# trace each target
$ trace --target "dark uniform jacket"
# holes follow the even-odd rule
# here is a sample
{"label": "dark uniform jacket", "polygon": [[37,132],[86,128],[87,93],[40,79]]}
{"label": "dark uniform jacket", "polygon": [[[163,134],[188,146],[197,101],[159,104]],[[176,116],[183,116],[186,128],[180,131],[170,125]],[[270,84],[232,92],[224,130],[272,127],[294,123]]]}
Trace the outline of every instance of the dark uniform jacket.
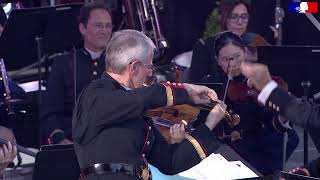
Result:
{"label": "dark uniform jacket", "polygon": [[[167,102],[166,88],[160,84],[154,85],[150,87],[126,91],[119,83],[106,74],[98,80],[91,83],[80,95],[74,110],[73,119],[73,138],[78,161],[81,168],[89,167],[96,163],[126,163],[140,165],[148,163],[152,164],[165,174],[174,174],[190,168],[200,162],[200,158],[194,147],[187,139],[178,144],[170,146],[150,120],[141,116],[144,110],[151,108],[166,106]],[[205,124],[199,126],[191,135],[197,140],[204,150],[207,156],[220,146],[211,132]],[[175,104],[188,103],[189,99],[187,92],[183,89],[173,89],[174,99]],[[100,178],[111,179],[138,179],[136,177],[119,174],[105,174],[94,176],[86,176],[86,179],[96,179]]]}
{"label": "dark uniform jacket", "polygon": [[[47,88],[42,99],[42,103],[41,110],[42,120],[41,124],[43,132],[44,138],[45,140],[54,129],[60,129],[65,132],[67,137],[71,140],[71,122],[72,114],[75,98],[80,92],[86,86],[93,80],[99,78],[105,69],[105,64],[103,54],[100,58],[93,60],[88,52],[84,49],[80,49],[76,51],[76,61],[75,65],[76,73],[76,78],[74,78],[74,53],[72,52],[61,55],[54,59],[50,75],[49,76]],[[74,92],[74,81],[76,81],[76,96]]]}
{"label": "dark uniform jacket", "polygon": [[[314,142],[314,143],[320,153],[320,112],[319,105],[313,104],[304,100],[298,99],[281,90],[280,88],[275,88],[277,89],[273,90],[266,103],[266,107],[272,110],[277,111],[293,123],[306,129],[310,134]],[[312,176],[316,177],[320,177],[320,158],[310,163],[307,167]]]}

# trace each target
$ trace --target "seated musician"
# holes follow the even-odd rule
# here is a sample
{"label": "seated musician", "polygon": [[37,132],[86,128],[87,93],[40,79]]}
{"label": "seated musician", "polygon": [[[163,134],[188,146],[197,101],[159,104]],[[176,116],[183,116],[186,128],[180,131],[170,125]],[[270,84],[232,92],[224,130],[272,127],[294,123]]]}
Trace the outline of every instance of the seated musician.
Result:
{"label": "seated musician", "polygon": [[[257,57],[256,51],[255,47],[261,45],[269,45],[261,36],[251,32],[247,32],[247,28],[249,23],[250,17],[250,5],[247,0],[221,0],[218,9],[218,14],[219,31],[231,31],[239,35],[243,39],[246,46],[250,47],[247,53],[246,61],[256,61]],[[195,83],[201,82],[204,77],[208,75],[213,75],[216,70],[214,64],[215,58],[216,57],[212,56],[213,52],[214,34],[211,34],[208,38],[204,39],[200,39],[194,46],[191,64],[190,70],[189,77],[190,82]]]}
{"label": "seated musician", "polygon": [[71,121],[73,108],[75,100],[84,87],[88,85],[91,81],[99,78],[103,72],[105,67],[104,60],[104,52],[111,35],[112,29],[112,22],[111,15],[108,9],[104,4],[98,3],[90,3],[81,8],[79,18],[79,30],[83,37],[84,41],[84,47],[75,51],[76,63],[74,61],[74,52],[69,52],[55,58],[53,62],[52,69],[49,76],[47,89],[44,95],[41,116],[41,128],[44,140],[49,144],[64,144],[71,143]]}
{"label": "seated musician", "polygon": [[[271,112],[264,108],[255,101],[255,97],[249,98],[244,98],[248,95],[239,93],[248,91],[244,89],[247,85],[243,83],[244,77],[239,74],[241,74],[240,67],[241,63],[245,61],[247,48],[241,38],[233,32],[228,31],[220,33],[216,36],[213,51],[215,52],[210,56],[215,56],[216,61],[214,62],[217,70],[212,78],[208,79],[208,82],[213,83],[222,83],[224,88],[228,85],[225,91],[227,92],[225,101],[229,108],[230,114],[239,115],[240,117],[240,122],[236,122],[233,124],[223,123],[216,133],[222,141],[228,144],[255,168],[261,173],[266,175],[273,174],[274,171],[282,169],[283,135],[284,131],[288,133],[288,137],[286,159],[291,155],[298,144],[299,139],[295,131],[287,124],[285,119]],[[222,93],[217,95],[222,98],[225,95]]]}
{"label": "seated musician", "polygon": [[219,144],[211,132],[224,116],[226,106],[220,102],[211,110],[204,123],[178,144],[169,145],[150,119],[143,116],[143,112],[147,109],[186,103],[201,104],[211,103],[212,100],[217,101],[216,93],[207,87],[188,84],[176,84],[170,83],[156,84],[149,87],[143,87],[145,80],[151,73],[153,54],[155,46],[150,38],[135,30],[123,30],[113,34],[106,50],[106,71],[99,80],[93,82],[80,94],[74,111],[72,124],[73,138],[76,153],[81,170],[81,174],[84,179],[119,179],[123,180],[136,179],[151,179],[147,166],[148,162],[159,169],[162,173],[172,175],[193,167],[218,148]]}

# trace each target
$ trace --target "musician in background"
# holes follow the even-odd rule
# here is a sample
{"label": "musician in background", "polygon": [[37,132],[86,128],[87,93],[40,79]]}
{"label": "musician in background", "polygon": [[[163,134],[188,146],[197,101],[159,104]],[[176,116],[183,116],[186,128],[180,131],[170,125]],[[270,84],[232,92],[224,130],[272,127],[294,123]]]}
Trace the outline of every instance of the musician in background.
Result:
{"label": "musician in background", "polygon": [[71,143],[71,120],[73,108],[76,99],[81,90],[93,80],[100,78],[105,68],[104,56],[104,52],[112,32],[112,19],[109,9],[104,4],[98,3],[90,3],[81,8],[79,20],[79,30],[83,37],[84,41],[84,47],[80,49],[62,55],[54,59],[51,72],[48,81],[47,89],[44,95],[42,107],[42,120],[41,124],[43,131],[44,138],[47,139],[49,144],[65,143]]}
{"label": "musician in background", "polygon": [[[269,45],[261,36],[251,32],[247,32],[247,30],[250,18],[250,5],[247,0],[221,0],[218,9],[219,16],[218,14],[219,31],[231,31],[235,33],[241,37],[248,48],[246,61],[256,61],[257,57],[256,51],[255,47],[261,45]],[[217,71],[216,67],[216,60],[214,56],[212,56],[214,47],[214,38],[215,34],[210,35],[212,36],[205,39],[200,39],[194,46],[191,64],[189,78],[190,82],[194,83],[198,83],[202,81],[205,76],[210,75],[215,76]]]}
{"label": "musician in background", "polygon": [[[282,159],[283,155],[282,151],[283,145],[282,137],[284,132],[288,132],[288,138],[286,156],[287,160],[299,143],[298,134],[288,125],[283,124],[286,120],[273,113],[268,111],[255,102],[254,97],[250,98],[246,98],[249,94],[239,92],[248,92],[244,88],[246,84],[243,82],[244,78],[241,74],[240,67],[241,63],[245,61],[247,48],[245,44],[239,36],[231,31],[219,33],[215,38],[213,53],[211,56],[215,56],[217,67],[215,67],[217,70],[212,78],[208,79],[208,83],[222,83],[225,90],[228,87],[225,101],[229,108],[232,115],[234,113],[240,116],[240,122],[230,125],[224,121],[216,129],[215,135],[216,135],[225,143],[229,145],[247,161],[262,174],[267,175],[273,174],[274,171],[282,169]],[[224,91],[217,94],[222,100],[224,96]]]}
{"label": "musician in background", "polygon": [[146,180],[151,178],[148,169],[148,163],[152,164],[162,172],[170,175],[179,173],[195,165],[218,148],[219,144],[211,132],[216,125],[225,116],[225,104],[219,103],[211,110],[204,123],[195,130],[184,141],[171,146],[160,133],[150,118],[143,117],[143,112],[148,109],[159,107],[189,103],[200,104],[206,104],[213,100],[218,101],[215,92],[207,87],[188,84],[175,84],[171,83],[155,84],[149,87],[142,87],[146,80],[152,73],[152,66],[153,54],[155,46],[150,38],[135,30],[123,30],[114,33],[106,50],[106,71],[99,80],[93,82],[80,94],[74,111],[72,124],[74,145],[82,175],[86,180],[109,179],[133,180],[140,179]]}
{"label": "musician in background", "polygon": [[[318,151],[320,152],[320,111],[319,104],[314,104],[305,100],[297,98],[282,90],[276,82],[272,80],[267,66],[260,64],[255,64],[243,63],[241,66],[241,70],[242,74],[248,78],[248,85],[254,87],[260,91],[258,98],[259,102],[267,108],[280,114],[286,118],[294,124],[306,129],[310,134]],[[320,178],[320,157],[310,163],[306,166],[293,169],[291,172],[293,173],[316,177]]]}

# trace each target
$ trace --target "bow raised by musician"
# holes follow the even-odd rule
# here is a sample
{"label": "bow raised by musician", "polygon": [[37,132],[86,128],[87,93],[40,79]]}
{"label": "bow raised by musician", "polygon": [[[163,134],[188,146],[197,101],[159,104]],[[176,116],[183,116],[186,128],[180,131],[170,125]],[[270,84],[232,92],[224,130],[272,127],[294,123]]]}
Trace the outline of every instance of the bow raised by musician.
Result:
{"label": "bow raised by musician", "polygon": [[[304,99],[299,99],[295,97],[287,92],[283,91],[276,82],[272,80],[267,66],[258,63],[254,64],[244,63],[241,66],[241,70],[242,74],[248,78],[248,85],[252,86],[261,91],[258,97],[259,102],[269,109],[276,112],[278,108],[279,113],[290,121],[294,124],[299,126],[308,130],[319,152],[320,150],[320,115],[319,104],[314,104]],[[292,173],[316,177],[320,178],[320,158],[313,161],[306,166],[293,169],[291,172]]]}
{"label": "bow raised by musician", "polygon": [[111,37],[112,29],[112,20],[110,12],[106,5],[99,3],[89,3],[81,8],[79,18],[79,30],[82,35],[84,42],[84,47],[59,56],[54,59],[48,82],[47,89],[44,95],[41,116],[41,126],[43,134],[43,143],[48,144],[66,144],[71,143],[71,125],[72,113],[75,101],[78,95],[86,85],[88,85],[91,81],[99,78],[103,72],[105,67],[104,57],[104,53],[107,43]]}
{"label": "bow raised by musician", "polygon": [[219,143],[211,132],[225,115],[225,105],[220,102],[211,110],[204,123],[192,132],[178,144],[170,145],[155,127],[152,120],[143,116],[143,112],[148,109],[188,103],[195,104],[209,104],[217,100],[216,92],[206,87],[188,84],[180,84],[168,83],[156,84],[146,87],[142,87],[151,72],[153,54],[155,46],[150,38],[135,30],[122,30],[114,33],[106,49],[106,71],[99,80],[94,81],[80,94],[75,107],[72,123],[73,137],[77,158],[81,169],[81,176],[85,179],[119,179],[123,180],[130,179],[152,179],[148,167],[148,162],[158,168],[162,173],[172,175],[193,167],[219,147]]}
{"label": "bow raised by musician", "polygon": [[207,79],[207,83],[222,83],[224,87],[224,92],[220,92],[218,96],[225,101],[231,114],[238,114],[241,120],[237,123],[232,125],[221,123],[221,127],[216,128],[216,133],[221,140],[229,145],[262,174],[266,175],[271,174],[276,170],[282,169],[282,161],[283,133],[287,131],[288,137],[286,159],[290,156],[296,147],[299,141],[298,137],[295,131],[286,123],[286,119],[282,118],[276,114],[268,111],[257,103],[254,92],[246,88],[245,79],[241,74],[240,67],[241,63],[245,61],[247,48],[241,37],[230,31],[226,31],[216,35],[213,49],[214,53],[209,55],[215,56],[216,61],[214,62],[216,71],[212,77]]}
{"label": "bow raised by musician", "polygon": [[[257,61],[257,55],[255,47],[263,45],[270,45],[261,36],[257,34],[252,32],[248,32],[248,26],[250,18],[250,5],[247,0],[221,0],[218,7],[218,17],[217,22],[212,23],[217,23],[219,31],[231,31],[235,33],[241,37],[248,48],[246,60],[249,61]],[[194,45],[189,78],[191,83],[197,83],[201,81],[203,77],[209,74],[214,76],[216,71],[214,64],[215,60],[216,61],[214,56],[212,56],[213,52],[214,36],[217,32],[213,32],[208,26],[204,34],[209,37],[200,40]]]}

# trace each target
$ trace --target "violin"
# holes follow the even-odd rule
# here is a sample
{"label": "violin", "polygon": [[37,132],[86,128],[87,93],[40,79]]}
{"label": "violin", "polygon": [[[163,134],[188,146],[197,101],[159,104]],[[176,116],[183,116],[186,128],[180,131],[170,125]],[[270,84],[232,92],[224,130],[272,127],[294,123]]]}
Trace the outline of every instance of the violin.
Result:
{"label": "violin", "polygon": [[[230,80],[229,86],[227,92],[227,94],[230,100],[234,102],[246,102],[254,100],[257,100],[257,98],[260,92],[257,89],[248,87],[246,81],[232,80],[231,82]],[[282,78],[275,76],[273,76],[272,79],[276,82],[277,82],[280,88],[285,91],[288,91],[288,85]]]}
{"label": "violin", "polygon": [[[195,121],[200,112],[200,110],[204,110],[211,111],[211,110],[217,103],[218,102],[214,102],[210,105],[206,106],[197,106],[197,107],[185,104],[167,107],[162,107],[154,109],[147,110],[142,114],[146,117],[152,118],[152,119],[154,123],[158,128],[163,136],[164,136],[168,143],[171,143],[170,128],[175,124],[182,124],[184,125],[187,132],[191,132],[193,129],[191,125],[191,123]],[[225,110],[225,119],[228,123],[230,126],[234,126],[240,123],[240,117],[236,115],[230,115],[227,110],[226,112]]]}
{"label": "violin", "polygon": [[196,120],[198,115],[200,112],[200,110],[190,105],[183,104],[185,105],[179,105],[167,107],[158,107],[160,108],[146,110],[143,114],[146,118],[147,117],[151,118],[156,126],[167,141],[169,143],[171,143],[170,128],[175,124],[182,124],[186,127],[186,131],[190,132],[192,130],[188,123],[190,123]]}

